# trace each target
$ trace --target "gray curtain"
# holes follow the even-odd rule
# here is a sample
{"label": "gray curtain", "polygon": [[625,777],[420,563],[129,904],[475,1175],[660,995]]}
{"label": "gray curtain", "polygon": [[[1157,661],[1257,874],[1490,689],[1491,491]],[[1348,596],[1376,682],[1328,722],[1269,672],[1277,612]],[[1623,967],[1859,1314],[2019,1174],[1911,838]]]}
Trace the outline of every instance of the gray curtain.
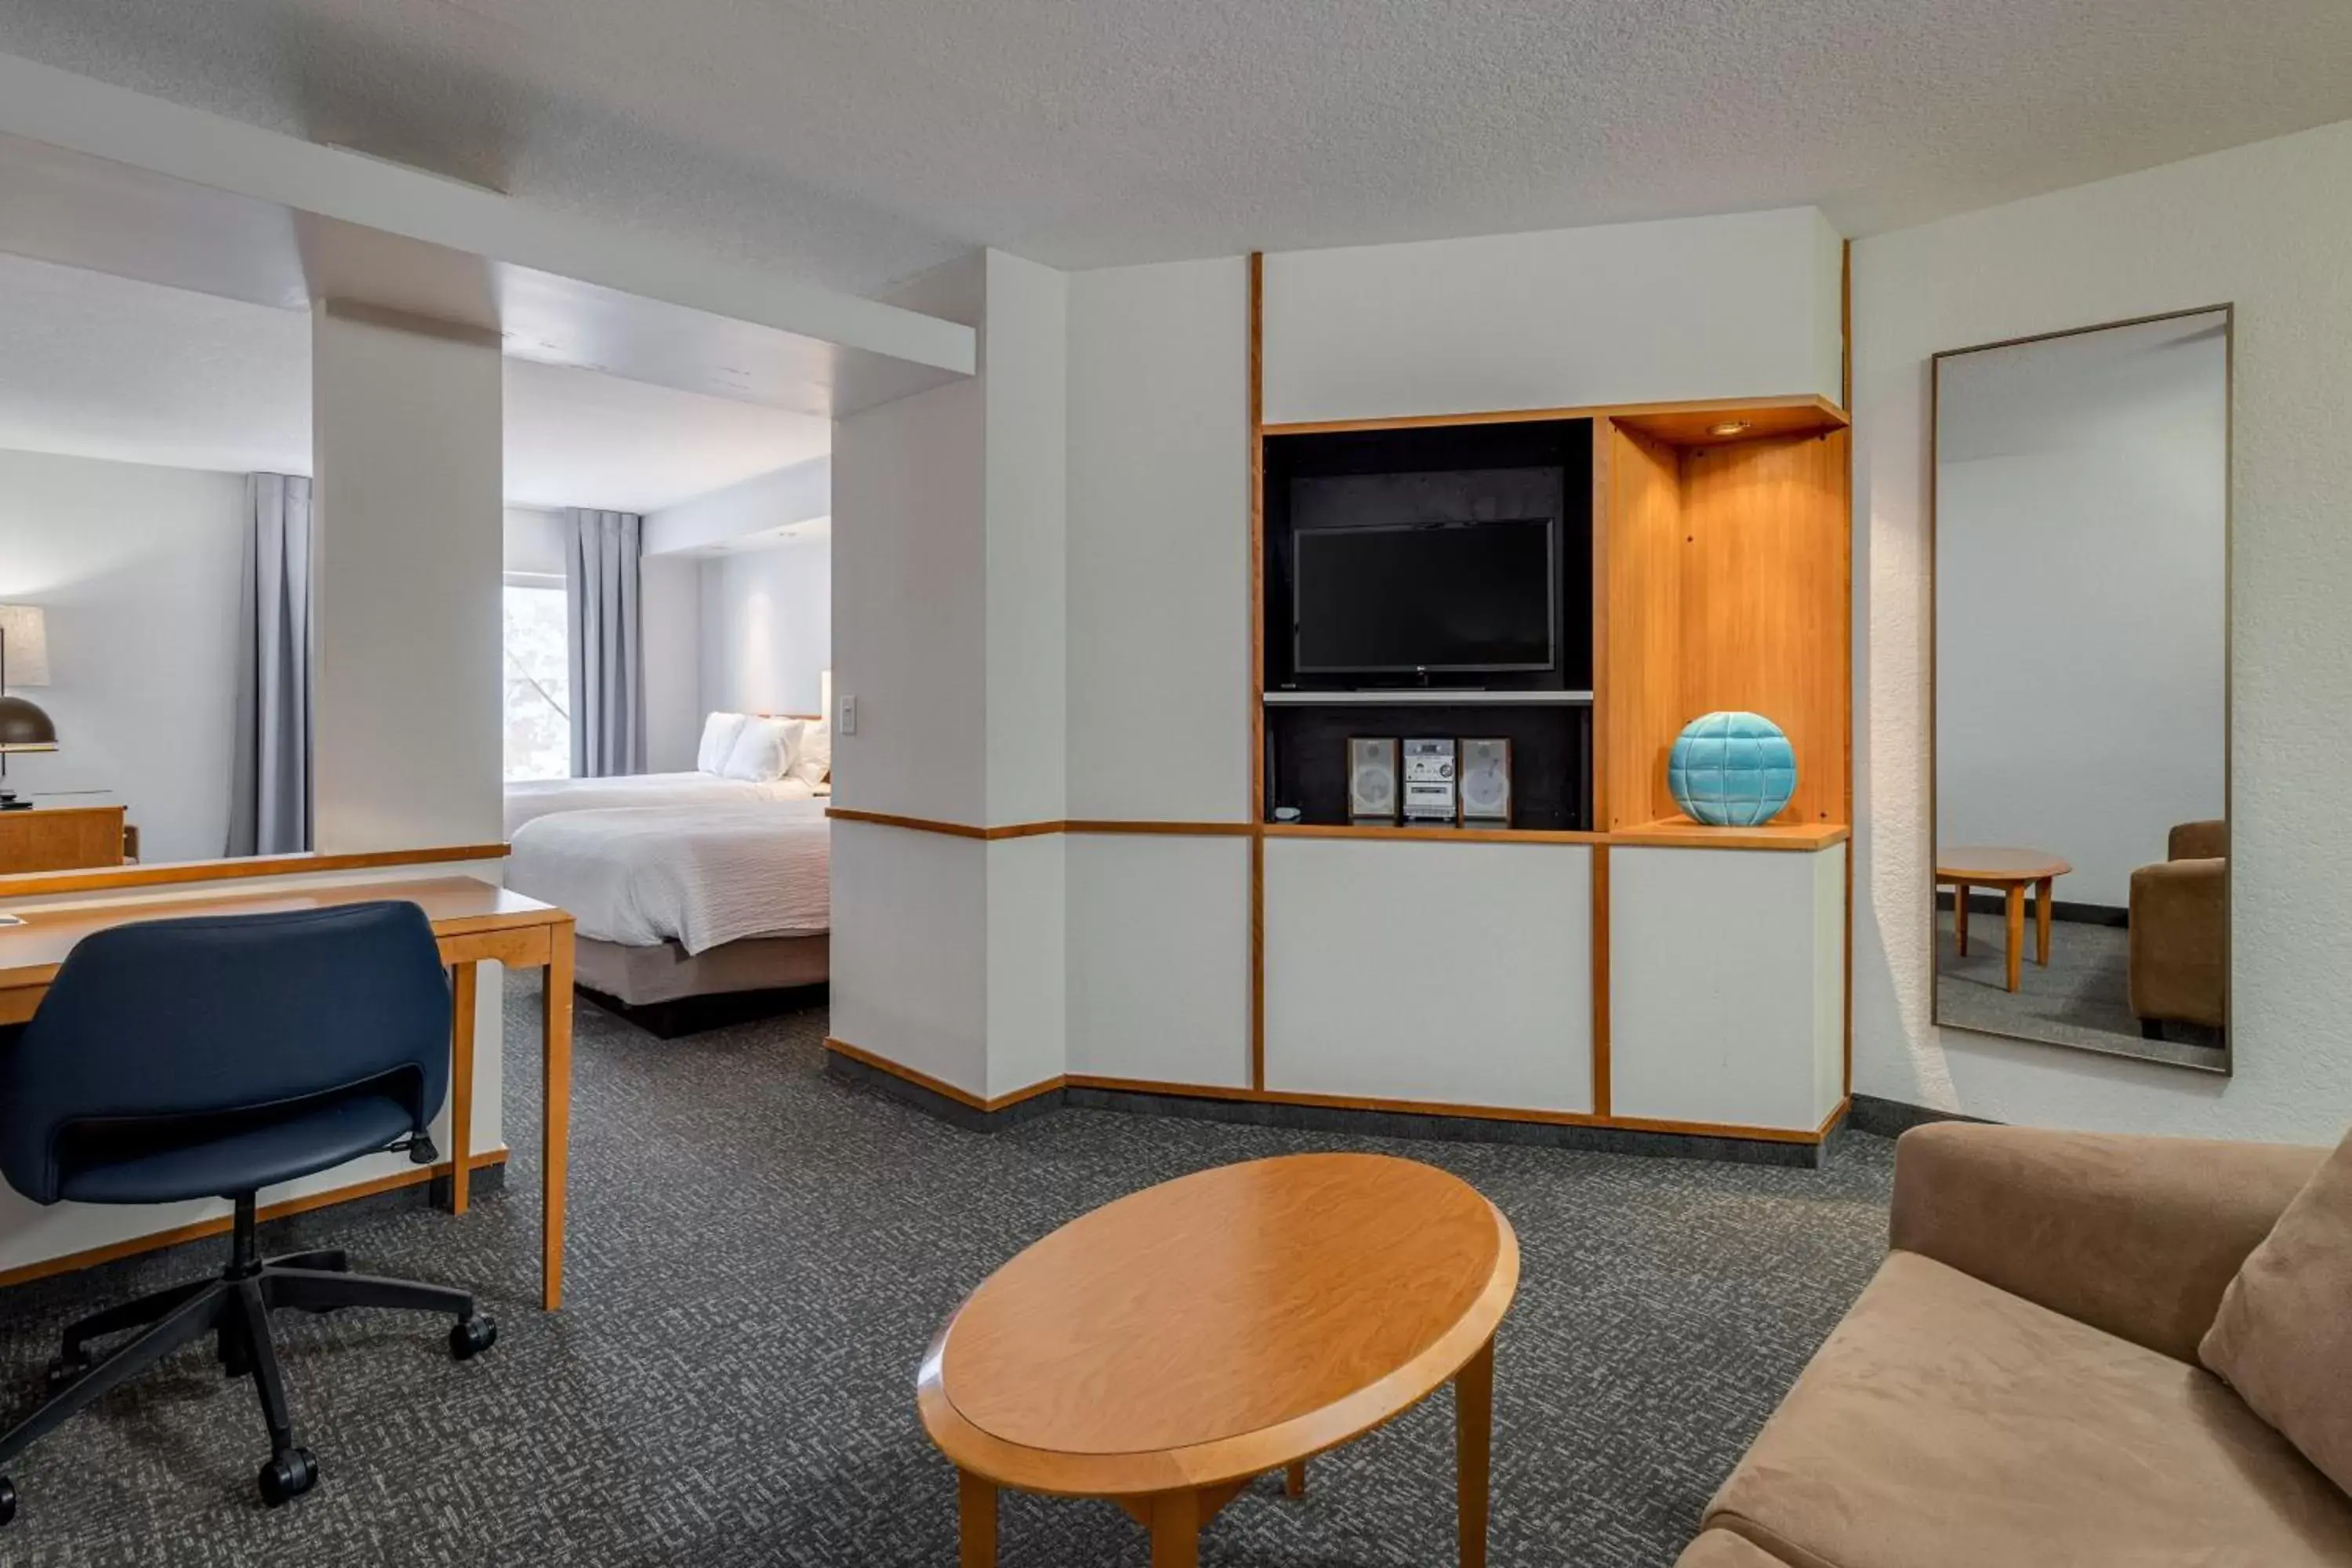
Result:
{"label": "gray curtain", "polygon": [[646,752],[639,603],[642,518],[634,514],[574,508],[565,511],[568,531],[566,563],[572,724],[572,776],[591,777],[642,773]]}
{"label": "gray curtain", "polygon": [[303,852],[312,848],[311,712],[311,479],[257,472],[248,477],[247,548],[240,604],[239,652],[231,812],[226,851],[232,856]]}

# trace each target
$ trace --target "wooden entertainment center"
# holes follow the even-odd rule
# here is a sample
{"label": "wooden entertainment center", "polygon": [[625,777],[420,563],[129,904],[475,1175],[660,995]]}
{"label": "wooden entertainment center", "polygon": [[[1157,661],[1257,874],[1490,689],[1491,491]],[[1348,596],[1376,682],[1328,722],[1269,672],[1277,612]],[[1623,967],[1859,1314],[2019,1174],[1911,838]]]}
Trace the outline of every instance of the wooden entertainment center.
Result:
{"label": "wooden entertainment center", "polygon": [[[1252,266],[1252,785],[1259,817],[1252,852],[1253,1098],[1817,1145],[1843,1115],[1850,1090],[1851,556],[1847,416],[1825,397],[1806,395],[1266,425],[1260,416],[1262,277]],[[1563,563],[1565,583],[1590,595],[1590,648],[1564,646],[1551,676],[1497,679],[1477,689],[1313,689],[1289,668],[1290,495],[1301,474],[1422,471],[1459,468],[1558,467],[1568,489],[1564,536],[1590,554]],[[1341,773],[1349,733],[1507,736],[1514,741],[1513,820],[1471,826],[1349,820]],[[1666,788],[1666,752],[1689,720],[1723,708],[1762,712],[1790,736],[1800,773],[1788,810],[1755,829],[1707,828],[1681,816]]]}

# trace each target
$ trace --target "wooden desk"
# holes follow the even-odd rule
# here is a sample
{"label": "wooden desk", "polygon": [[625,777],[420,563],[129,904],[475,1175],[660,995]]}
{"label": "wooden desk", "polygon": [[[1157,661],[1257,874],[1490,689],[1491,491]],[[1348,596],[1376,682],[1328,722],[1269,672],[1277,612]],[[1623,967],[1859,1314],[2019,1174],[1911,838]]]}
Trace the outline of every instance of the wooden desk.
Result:
{"label": "wooden desk", "polygon": [[0,811],[0,875],[118,867],[123,863],[126,848],[125,807],[120,804],[50,804],[37,800],[31,807]]}
{"label": "wooden desk", "polygon": [[468,1199],[478,963],[485,960],[547,972],[542,1048],[544,1064],[542,1300],[548,1311],[561,1307],[572,1018],[573,921],[569,912],[470,878],[448,877],[425,879],[314,884],[260,892],[20,910],[23,926],[0,928],[0,1025],[29,1020],[66,956],[79,940],[95,931],[143,920],[309,910],[386,899],[418,904],[429,919],[454,982],[449,1159],[434,1169],[450,1182],[451,1212],[464,1214]]}

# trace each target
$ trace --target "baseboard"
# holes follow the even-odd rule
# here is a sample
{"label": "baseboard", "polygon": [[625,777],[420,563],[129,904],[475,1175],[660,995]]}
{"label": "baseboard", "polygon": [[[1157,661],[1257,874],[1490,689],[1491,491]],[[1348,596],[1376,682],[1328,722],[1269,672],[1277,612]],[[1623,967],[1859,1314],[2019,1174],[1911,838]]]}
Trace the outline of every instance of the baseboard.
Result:
{"label": "baseboard", "polygon": [[1818,1169],[1844,1121],[1843,1108],[1813,1132],[1742,1136],[1741,1130],[1607,1125],[1585,1119],[1488,1116],[1391,1106],[1328,1105],[1259,1097],[1245,1091],[1203,1089],[1197,1094],[1139,1085],[1053,1079],[989,1100],[838,1040],[827,1039],[825,1072],[837,1080],[885,1095],[966,1131],[989,1133],[1066,1108],[1175,1117],[1359,1136],[1517,1144],[1617,1153]]}
{"label": "baseboard", "polygon": [[[2128,928],[2130,911],[2125,907],[2060,900],[2053,897],[2051,907],[2053,920],[2057,922]],[[2006,914],[2005,896],[1999,894],[1972,893],[1969,901],[1970,913],[2000,918]],[[1938,911],[1949,911],[1953,906],[1953,894],[1948,890],[1939,890],[1935,902]]]}
{"label": "baseboard", "polygon": [[1949,1121],[1989,1125],[1988,1120],[1856,1092],[1852,1097],[1846,1124],[1853,1131],[1881,1137],[1896,1137],[1916,1126]]}
{"label": "baseboard", "polygon": [[1231,1100],[1069,1085],[1062,1092],[1069,1108],[1166,1116],[1364,1137],[1519,1145],[1627,1155],[1701,1160],[1801,1168],[1820,1168],[1831,1140],[1806,1142],[1770,1141],[1730,1135],[1655,1131],[1609,1126],[1308,1105],[1283,1101]]}

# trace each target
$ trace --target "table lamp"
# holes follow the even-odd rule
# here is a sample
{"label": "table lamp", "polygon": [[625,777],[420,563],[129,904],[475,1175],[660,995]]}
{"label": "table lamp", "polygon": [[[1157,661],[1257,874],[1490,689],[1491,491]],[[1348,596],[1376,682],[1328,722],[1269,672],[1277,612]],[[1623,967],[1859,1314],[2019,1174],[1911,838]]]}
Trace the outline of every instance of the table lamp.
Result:
{"label": "table lamp", "polygon": [[[0,605],[0,778],[5,778],[7,756],[16,752],[56,752],[58,743],[54,723],[42,709],[23,698],[7,695],[8,686],[47,686],[49,676],[44,613],[40,605]],[[0,810],[29,808],[29,802],[19,801],[12,792],[0,787]]]}

